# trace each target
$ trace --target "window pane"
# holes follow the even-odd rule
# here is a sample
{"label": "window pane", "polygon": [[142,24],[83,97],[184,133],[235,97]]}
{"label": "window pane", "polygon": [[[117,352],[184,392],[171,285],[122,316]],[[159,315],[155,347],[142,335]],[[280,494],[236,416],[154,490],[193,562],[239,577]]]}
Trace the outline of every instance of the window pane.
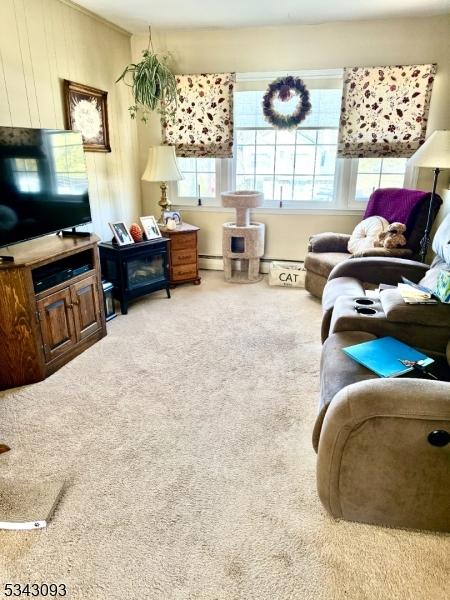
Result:
{"label": "window pane", "polygon": [[382,160],[381,158],[359,158],[358,161],[358,173],[380,173]]}
{"label": "window pane", "polygon": [[265,91],[242,91],[234,94],[234,106],[235,128],[248,127],[267,126],[267,123],[264,118],[262,110],[262,99]]}
{"label": "window pane", "polygon": [[258,174],[269,174],[274,172],[274,166],[275,148],[272,146],[258,146],[258,149],[256,157],[256,167],[255,172]]}
{"label": "window pane", "polygon": [[296,132],[297,131],[278,130],[277,132],[276,141],[277,145],[286,144],[295,144]]}
{"label": "window pane", "polygon": [[313,183],[313,177],[294,177],[293,196],[293,200],[308,201],[312,199]]}
{"label": "window pane", "polygon": [[407,159],[405,158],[382,158],[382,173],[395,173],[397,174],[405,172]]}
{"label": "window pane", "polygon": [[194,172],[196,171],[195,162],[196,159],[194,158],[177,157],[177,162],[179,167],[182,172]]}
{"label": "window pane", "polygon": [[236,174],[254,173],[255,161],[255,146],[238,146],[236,153]]}
{"label": "window pane", "polygon": [[255,190],[263,192],[265,199],[272,200],[273,198],[273,176],[255,176]]}
{"label": "window pane", "polygon": [[335,170],[336,156],[336,146],[317,146],[316,163],[316,173],[325,174],[329,175],[334,174]]}
{"label": "window pane", "polygon": [[297,133],[297,143],[298,145],[305,144],[316,144],[317,132],[316,130],[310,130],[304,131],[298,130]]}
{"label": "window pane", "polygon": [[197,176],[197,181],[200,186],[201,193],[201,197],[214,198],[216,197],[215,180],[215,173],[199,173]]}
{"label": "window pane", "polygon": [[313,127],[317,126],[324,127],[338,127],[342,96],[341,89],[313,89],[309,91],[312,109],[305,119],[301,124],[305,127]]}
{"label": "window pane", "polygon": [[256,136],[256,142],[258,145],[263,144],[275,144],[275,130],[258,130]]}
{"label": "window pane", "polygon": [[255,142],[255,130],[239,130],[238,129],[236,138],[237,140],[237,144],[254,144]]}
{"label": "window pane", "polygon": [[367,200],[370,196],[373,191],[379,187],[379,175],[358,174],[356,186],[355,200]]}
{"label": "window pane", "polygon": [[309,146],[297,146],[296,160],[295,167],[295,174],[301,174],[308,175],[314,173],[315,160],[315,156],[316,150],[315,146],[307,147]]}
{"label": "window pane", "polygon": [[336,129],[331,129],[327,130],[319,130],[318,133],[318,138],[317,142],[320,144],[337,144],[338,136],[338,130]]}
{"label": "window pane", "polygon": [[399,188],[403,187],[404,178],[404,174],[388,174],[386,175],[381,175],[380,183],[380,187],[384,188],[387,187],[394,187]]}
{"label": "window pane", "polygon": [[322,176],[320,177],[316,177],[314,181],[314,193],[313,197],[315,201],[331,202],[333,200],[334,186],[334,178],[330,176]]}
{"label": "window pane", "polygon": [[275,172],[278,174],[287,174],[292,175],[294,171],[295,146],[276,146],[276,153]]}
{"label": "window pane", "polygon": [[183,173],[184,179],[178,182],[178,194],[180,197],[197,196],[196,185],[196,178],[195,174]]}
{"label": "window pane", "polygon": [[237,175],[236,178],[236,189],[239,190],[253,190],[254,188],[254,177],[251,175]]}
{"label": "window pane", "polygon": [[197,172],[204,172],[215,173],[215,159],[211,158],[197,158],[196,160],[197,168]]}
{"label": "window pane", "polygon": [[290,201],[292,198],[293,187],[292,183],[292,177],[284,178],[280,176],[275,178],[274,185],[274,196],[276,200],[284,199],[282,201]]}

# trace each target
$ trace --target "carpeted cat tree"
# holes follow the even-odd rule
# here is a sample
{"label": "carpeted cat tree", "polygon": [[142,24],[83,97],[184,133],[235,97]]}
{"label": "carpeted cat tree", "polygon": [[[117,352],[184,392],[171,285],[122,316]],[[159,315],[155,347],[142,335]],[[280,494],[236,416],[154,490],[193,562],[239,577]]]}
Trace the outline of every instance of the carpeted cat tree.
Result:
{"label": "carpeted cat tree", "polygon": [[259,281],[262,277],[259,272],[260,259],[264,253],[264,245],[265,227],[263,223],[250,222],[250,209],[261,206],[263,202],[263,194],[256,191],[236,191],[222,193],[222,203],[224,207],[231,207],[236,209],[236,222],[227,222],[223,224],[223,256],[225,280],[229,282],[250,283]]}

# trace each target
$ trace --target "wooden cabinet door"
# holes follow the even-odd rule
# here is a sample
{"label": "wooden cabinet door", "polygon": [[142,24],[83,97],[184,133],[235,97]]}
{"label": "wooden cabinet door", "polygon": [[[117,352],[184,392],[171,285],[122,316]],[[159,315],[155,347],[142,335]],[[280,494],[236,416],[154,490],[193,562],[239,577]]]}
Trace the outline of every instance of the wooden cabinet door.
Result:
{"label": "wooden cabinet door", "polygon": [[49,362],[58,356],[66,352],[74,346],[77,341],[73,315],[71,292],[69,288],[65,288],[46,297],[38,301],[37,304],[44,348],[45,360]]}
{"label": "wooden cabinet door", "polygon": [[70,286],[71,294],[71,299],[73,306],[73,313],[78,341],[82,340],[101,328],[101,320],[99,296],[96,275],[92,275]]}

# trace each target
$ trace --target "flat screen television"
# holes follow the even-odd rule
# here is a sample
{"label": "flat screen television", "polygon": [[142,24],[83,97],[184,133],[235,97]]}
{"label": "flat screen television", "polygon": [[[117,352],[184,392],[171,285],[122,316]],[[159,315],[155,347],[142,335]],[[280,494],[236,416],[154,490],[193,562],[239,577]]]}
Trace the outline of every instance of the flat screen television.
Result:
{"label": "flat screen television", "polygon": [[81,134],[73,131],[8,127],[0,127],[0,247],[6,246],[61,230],[71,228],[91,222],[87,173]]}

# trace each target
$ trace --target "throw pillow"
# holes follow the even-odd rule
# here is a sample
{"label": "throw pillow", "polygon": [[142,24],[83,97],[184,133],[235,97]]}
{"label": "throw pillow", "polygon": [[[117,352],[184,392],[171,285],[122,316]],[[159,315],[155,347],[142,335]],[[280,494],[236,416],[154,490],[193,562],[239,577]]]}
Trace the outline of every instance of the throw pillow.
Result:
{"label": "throw pillow", "polygon": [[360,222],[355,228],[348,243],[348,250],[351,254],[364,252],[364,251],[374,247],[375,240],[377,239],[379,233],[387,230],[389,226],[389,222],[384,217],[378,216],[371,216]]}

